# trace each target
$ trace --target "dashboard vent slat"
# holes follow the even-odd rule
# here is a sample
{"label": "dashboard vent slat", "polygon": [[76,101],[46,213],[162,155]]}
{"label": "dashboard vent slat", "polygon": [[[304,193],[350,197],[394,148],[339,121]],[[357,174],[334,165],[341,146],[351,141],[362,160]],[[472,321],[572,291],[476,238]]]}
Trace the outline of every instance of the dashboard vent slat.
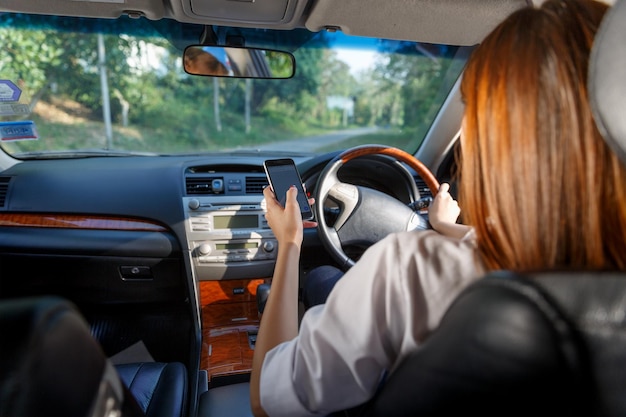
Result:
{"label": "dashboard vent slat", "polygon": [[263,176],[250,176],[246,178],[246,194],[262,194],[264,187],[268,185],[267,177]]}
{"label": "dashboard vent slat", "polygon": [[11,179],[11,177],[0,177],[0,208],[1,208],[5,207],[6,201],[8,195],[9,183]]}
{"label": "dashboard vent slat", "polygon": [[420,198],[431,197],[432,197],[432,194],[430,190],[423,179],[419,176],[415,176],[414,179],[417,187],[420,194]]}
{"label": "dashboard vent slat", "polygon": [[212,181],[219,178],[216,177],[186,177],[186,192],[188,195],[209,194],[213,194]]}

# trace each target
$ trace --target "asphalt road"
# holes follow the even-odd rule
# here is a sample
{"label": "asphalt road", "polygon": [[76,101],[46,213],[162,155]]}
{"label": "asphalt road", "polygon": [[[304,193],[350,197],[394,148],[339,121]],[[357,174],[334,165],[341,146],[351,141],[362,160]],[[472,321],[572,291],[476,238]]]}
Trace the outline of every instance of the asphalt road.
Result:
{"label": "asphalt road", "polygon": [[375,131],[379,129],[375,127],[370,127],[366,128],[360,128],[313,136],[289,140],[270,143],[256,147],[258,150],[265,151],[284,151],[293,150],[297,152],[310,153],[316,152],[319,149],[329,145],[335,144],[348,139],[354,136],[376,132]]}

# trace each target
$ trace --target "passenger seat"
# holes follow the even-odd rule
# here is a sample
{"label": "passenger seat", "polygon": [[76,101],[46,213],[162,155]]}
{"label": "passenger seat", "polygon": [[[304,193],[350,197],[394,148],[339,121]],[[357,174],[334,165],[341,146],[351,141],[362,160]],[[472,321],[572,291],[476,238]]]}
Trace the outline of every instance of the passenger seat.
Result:
{"label": "passenger seat", "polygon": [[186,369],[181,363],[143,363],[120,366],[116,369],[90,333],[89,326],[73,304],[61,297],[39,297],[5,300],[0,303],[0,416],[79,416],[94,417],[114,415],[127,416],[161,416],[176,417],[185,415],[186,410],[187,384]]}

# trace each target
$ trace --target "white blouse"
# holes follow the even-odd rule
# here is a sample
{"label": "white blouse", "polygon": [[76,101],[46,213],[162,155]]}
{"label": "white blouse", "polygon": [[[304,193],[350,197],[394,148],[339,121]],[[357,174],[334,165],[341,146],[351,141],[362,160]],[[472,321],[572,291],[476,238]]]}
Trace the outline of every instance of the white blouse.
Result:
{"label": "white blouse", "polygon": [[271,416],[308,416],[325,415],[362,404],[373,396],[385,372],[390,371],[410,352],[420,344],[438,324],[450,304],[465,287],[483,275],[484,271],[476,259],[475,237],[472,230],[462,240],[445,237],[434,231],[423,231],[392,234],[369,248],[359,261],[339,280],[325,304],[313,307],[306,312],[302,320],[298,337],[278,345],[266,354],[261,373],[260,390],[262,408]]}

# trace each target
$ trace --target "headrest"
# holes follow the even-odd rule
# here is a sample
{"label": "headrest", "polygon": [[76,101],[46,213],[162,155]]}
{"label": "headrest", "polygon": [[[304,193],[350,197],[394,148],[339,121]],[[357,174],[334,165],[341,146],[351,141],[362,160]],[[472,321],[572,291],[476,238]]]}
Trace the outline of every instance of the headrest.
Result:
{"label": "headrest", "polygon": [[101,398],[111,398],[109,391],[115,391],[115,398],[122,398],[121,383],[100,347],[91,335],[88,325],[72,304],[65,300],[55,297],[39,297],[33,298],[2,301],[0,305],[0,403],[0,415],[39,416],[43,415],[76,416],[99,416],[102,409],[111,406],[101,404]]}
{"label": "headrest", "polygon": [[604,18],[595,39],[591,54],[588,84],[591,105],[598,128],[609,145],[624,163],[626,163],[626,78],[625,74],[626,64],[626,47],[624,43],[626,39],[626,0],[617,0]]}

